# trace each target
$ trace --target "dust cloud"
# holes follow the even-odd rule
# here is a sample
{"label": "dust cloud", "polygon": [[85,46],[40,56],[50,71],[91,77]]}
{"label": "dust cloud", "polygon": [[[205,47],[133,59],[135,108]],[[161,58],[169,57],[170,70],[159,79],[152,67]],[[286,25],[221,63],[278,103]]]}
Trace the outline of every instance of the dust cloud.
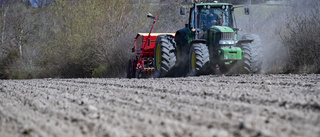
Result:
{"label": "dust cloud", "polygon": [[[262,73],[282,73],[285,69],[287,60],[289,59],[288,49],[282,44],[281,37],[278,31],[284,28],[284,27],[288,11],[290,7],[288,6],[286,1],[281,1],[279,2],[269,2],[261,4],[254,4],[250,5],[250,2],[244,5],[249,5],[250,9],[250,15],[238,15],[237,20],[237,26],[244,30],[239,32],[239,39],[243,35],[248,33],[257,34],[259,35],[263,46],[263,56]],[[243,12],[242,9],[237,9],[237,12]]]}

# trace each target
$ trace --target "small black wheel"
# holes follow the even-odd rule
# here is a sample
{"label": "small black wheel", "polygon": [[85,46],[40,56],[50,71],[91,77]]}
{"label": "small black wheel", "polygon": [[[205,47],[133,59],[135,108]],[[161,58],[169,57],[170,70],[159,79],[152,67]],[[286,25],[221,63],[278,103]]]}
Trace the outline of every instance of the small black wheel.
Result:
{"label": "small black wheel", "polygon": [[133,78],[135,76],[135,72],[133,66],[133,61],[134,60],[130,59],[128,64],[127,77],[128,78]]}
{"label": "small black wheel", "polygon": [[135,74],[135,78],[139,79],[142,78],[142,73],[138,71],[136,71]]}

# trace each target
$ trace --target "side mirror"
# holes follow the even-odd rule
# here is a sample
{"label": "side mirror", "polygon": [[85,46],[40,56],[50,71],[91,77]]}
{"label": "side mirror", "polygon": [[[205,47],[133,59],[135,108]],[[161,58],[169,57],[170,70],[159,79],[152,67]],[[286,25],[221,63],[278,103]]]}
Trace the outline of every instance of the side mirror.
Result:
{"label": "side mirror", "polygon": [[[146,13],[148,18],[150,18],[158,20],[157,17],[153,16],[150,12],[148,12]],[[157,15],[156,14],[156,16],[157,16]]]}
{"label": "side mirror", "polygon": [[146,12],[148,18],[149,17],[153,17],[153,16],[150,12]]}
{"label": "side mirror", "polygon": [[180,15],[185,15],[186,13],[186,8],[184,7],[180,7]]}
{"label": "side mirror", "polygon": [[244,9],[245,15],[249,15],[250,13],[250,8],[249,7],[245,7]]}

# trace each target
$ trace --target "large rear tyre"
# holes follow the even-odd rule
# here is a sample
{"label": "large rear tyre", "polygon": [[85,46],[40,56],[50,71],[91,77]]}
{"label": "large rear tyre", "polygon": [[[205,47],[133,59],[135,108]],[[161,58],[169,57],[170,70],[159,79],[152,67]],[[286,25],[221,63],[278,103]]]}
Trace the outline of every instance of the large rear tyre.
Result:
{"label": "large rear tyre", "polygon": [[263,56],[262,47],[261,41],[259,36],[255,34],[246,34],[242,36],[242,39],[247,40],[254,40],[251,42],[243,43],[241,44],[243,52],[243,56],[242,63],[244,71],[244,73],[261,73],[262,71]]}
{"label": "large rear tyre", "polygon": [[209,52],[208,48],[205,44],[201,43],[195,43],[191,45],[189,56],[189,76],[196,76],[204,74],[209,74],[210,72],[210,63]]}
{"label": "large rear tyre", "polygon": [[167,77],[171,76],[172,72],[172,69],[175,65],[176,61],[175,48],[174,49],[175,45],[174,37],[171,35],[158,35],[155,43],[154,54],[154,62],[155,72],[154,77],[157,78],[163,77]]}

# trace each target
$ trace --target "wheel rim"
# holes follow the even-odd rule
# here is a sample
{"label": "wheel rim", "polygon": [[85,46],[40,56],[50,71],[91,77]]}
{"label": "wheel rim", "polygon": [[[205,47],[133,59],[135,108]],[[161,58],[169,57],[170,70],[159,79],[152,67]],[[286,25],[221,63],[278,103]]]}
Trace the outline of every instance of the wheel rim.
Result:
{"label": "wheel rim", "polygon": [[156,69],[159,70],[160,70],[161,54],[160,50],[160,46],[159,43],[156,47]]}
{"label": "wheel rim", "polygon": [[191,59],[191,67],[193,72],[195,72],[196,66],[196,61],[195,54],[196,53],[192,52]]}

